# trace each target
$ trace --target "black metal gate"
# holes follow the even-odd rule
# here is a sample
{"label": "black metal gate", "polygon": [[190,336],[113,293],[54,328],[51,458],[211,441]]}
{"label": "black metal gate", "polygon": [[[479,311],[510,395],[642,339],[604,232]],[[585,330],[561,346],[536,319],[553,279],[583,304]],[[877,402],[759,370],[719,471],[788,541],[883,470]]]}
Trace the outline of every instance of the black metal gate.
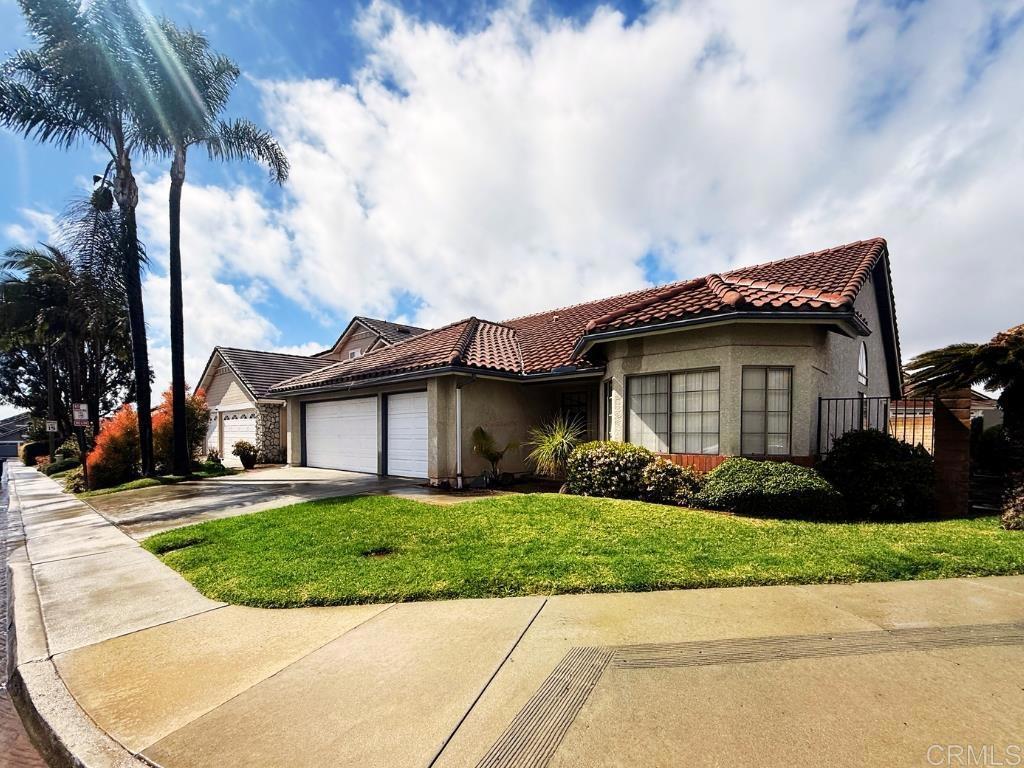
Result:
{"label": "black metal gate", "polygon": [[822,456],[829,452],[835,439],[851,431],[874,429],[885,432],[910,445],[922,445],[931,453],[934,448],[933,413],[934,405],[932,398],[915,398],[896,400],[886,397],[846,397],[842,398],[819,398],[818,411],[817,454]]}

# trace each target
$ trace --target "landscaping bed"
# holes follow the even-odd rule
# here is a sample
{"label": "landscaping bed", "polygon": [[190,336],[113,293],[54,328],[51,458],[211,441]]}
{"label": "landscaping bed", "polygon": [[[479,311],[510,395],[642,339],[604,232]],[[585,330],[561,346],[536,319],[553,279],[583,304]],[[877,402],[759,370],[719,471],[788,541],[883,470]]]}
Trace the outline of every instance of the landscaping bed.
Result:
{"label": "landscaping bed", "polygon": [[185,576],[208,598],[263,608],[538,594],[625,591],[751,585],[900,580],[1024,573],[1024,534],[1000,528],[998,517],[903,523],[831,523],[750,518],[642,502],[551,494],[509,494],[444,507],[388,496],[330,498],[174,530],[147,539],[143,545]]}

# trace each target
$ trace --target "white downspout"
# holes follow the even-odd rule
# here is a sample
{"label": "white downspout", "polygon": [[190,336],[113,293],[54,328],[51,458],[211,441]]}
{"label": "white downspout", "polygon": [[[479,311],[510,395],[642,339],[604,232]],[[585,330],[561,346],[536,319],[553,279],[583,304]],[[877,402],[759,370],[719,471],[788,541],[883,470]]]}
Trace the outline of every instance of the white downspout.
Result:
{"label": "white downspout", "polygon": [[462,409],[461,384],[456,386],[455,410],[456,432],[456,487],[460,490],[463,486],[462,451]]}

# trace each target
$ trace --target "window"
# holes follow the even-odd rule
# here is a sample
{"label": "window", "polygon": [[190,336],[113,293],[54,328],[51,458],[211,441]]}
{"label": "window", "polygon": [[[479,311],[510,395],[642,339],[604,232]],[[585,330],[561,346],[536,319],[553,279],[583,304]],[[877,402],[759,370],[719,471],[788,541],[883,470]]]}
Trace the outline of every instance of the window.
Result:
{"label": "window", "polygon": [[588,401],[586,392],[566,392],[561,394],[561,404],[560,408],[561,414],[567,421],[577,423],[589,432],[588,427]]}
{"label": "window", "polygon": [[867,386],[868,382],[868,364],[866,344],[862,341],[859,348],[858,371],[858,384]]}
{"label": "window", "polygon": [[604,382],[604,406],[605,410],[604,415],[605,428],[604,437],[607,441],[612,439],[612,429],[613,423],[612,419],[613,409],[613,380],[609,379]]}
{"label": "window", "polygon": [[791,451],[791,424],[792,368],[744,367],[742,374],[741,452],[745,455],[789,455]]}
{"label": "window", "polygon": [[356,349],[350,350],[348,354],[348,359],[350,360],[355,359],[361,356],[361,349],[357,348]]}
{"label": "window", "polygon": [[719,454],[719,369],[709,369],[676,373],[631,377],[628,382],[629,415],[627,440],[657,452]]}
{"label": "window", "polygon": [[719,454],[719,370],[715,370],[691,371],[673,375],[671,383],[672,394],[671,439],[672,453]]}
{"label": "window", "polygon": [[669,375],[665,374],[631,377],[628,381],[629,415],[628,432],[628,442],[645,447],[652,451],[664,453],[668,452]]}

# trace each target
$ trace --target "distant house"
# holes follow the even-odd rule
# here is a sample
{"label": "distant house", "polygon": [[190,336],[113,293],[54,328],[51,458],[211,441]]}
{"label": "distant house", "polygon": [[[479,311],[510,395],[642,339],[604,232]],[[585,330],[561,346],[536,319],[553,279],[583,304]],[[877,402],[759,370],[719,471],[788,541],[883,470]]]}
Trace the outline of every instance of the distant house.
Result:
{"label": "distant house", "polygon": [[[559,413],[581,420],[589,437],[630,441],[698,468],[712,467],[726,456],[783,457],[808,463],[816,449],[820,398],[899,397],[902,390],[900,355],[886,241],[878,238],[499,322],[472,317],[350,355],[345,350],[345,333],[326,356],[270,386],[264,397],[284,404],[285,448],[288,463],[458,483],[483,471],[486,462],[473,454],[470,435],[475,426],[484,426],[499,442],[527,440],[528,429]],[[512,472],[528,470],[524,448],[508,454],[502,468]]]}
{"label": "distant house", "polygon": [[30,412],[23,412],[7,418],[0,420],[0,463],[7,458],[17,457],[19,444],[27,440],[27,432],[29,428]]}
{"label": "distant house", "polygon": [[286,401],[269,395],[271,386],[283,380],[328,366],[340,360],[354,359],[368,352],[410,337],[424,329],[363,317],[355,317],[331,348],[313,356],[306,356],[223,347],[214,348],[198,384],[205,392],[212,414],[206,447],[216,450],[228,465],[240,466],[240,461],[230,453],[235,442],[245,440],[257,446],[262,462],[279,462],[284,460],[285,432],[287,421]]}

